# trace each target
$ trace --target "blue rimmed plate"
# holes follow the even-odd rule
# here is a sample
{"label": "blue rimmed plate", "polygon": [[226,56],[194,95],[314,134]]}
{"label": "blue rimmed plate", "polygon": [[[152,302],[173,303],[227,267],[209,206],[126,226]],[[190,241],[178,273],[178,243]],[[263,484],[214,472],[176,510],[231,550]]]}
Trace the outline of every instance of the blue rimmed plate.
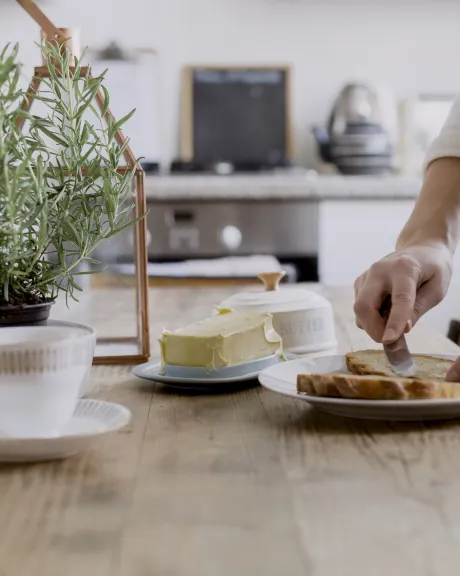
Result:
{"label": "blue rimmed plate", "polygon": [[202,368],[175,366],[167,365],[163,374],[161,368],[161,361],[155,360],[136,366],[133,370],[133,374],[140,378],[163,384],[169,387],[184,390],[203,390],[241,388],[241,384],[251,382],[257,385],[257,379],[260,372],[283,361],[280,355],[276,354],[265,358],[236,365],[208,371]]}

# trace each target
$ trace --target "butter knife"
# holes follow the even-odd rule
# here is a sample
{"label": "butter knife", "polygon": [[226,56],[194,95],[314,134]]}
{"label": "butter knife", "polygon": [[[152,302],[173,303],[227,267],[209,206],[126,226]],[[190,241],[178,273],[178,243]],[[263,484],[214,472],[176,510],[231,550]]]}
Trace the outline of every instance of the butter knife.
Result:
{"label": "butter knife", "polygon": [[[413,377],[416,371],[416,367],[408,348],[404,332],[395,342],[389,345],[383,345],[384,352],[394,372],[400,376],[405,377]],[[384,301],[380,310],[380,314],[387,323],[391,309],[391,296],[387,296]]]}

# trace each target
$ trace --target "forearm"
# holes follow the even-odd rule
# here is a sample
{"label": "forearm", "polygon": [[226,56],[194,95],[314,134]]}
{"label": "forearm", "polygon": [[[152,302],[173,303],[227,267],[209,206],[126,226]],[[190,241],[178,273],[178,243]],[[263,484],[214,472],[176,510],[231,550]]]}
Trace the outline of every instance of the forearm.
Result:
{"label": "forearm", "polygon": [[436,159],[428,166],[420,195],[410,218],[400,235],[397,242],[397,249],[402,249],[412,245],[425,244],[438,244],[445,245],[453,254],[460,239],[460,158],[449,157]]}
{"label": "forearm", "polygon": [[460,239],[460,95],[455,101],[447,119],[438,137],[433,143],[428,152],[425,162],[426,169],[423,187],[415,208],[408,222],[401,233],[397,243],[397,249],[418,244],[440,244],[446,246],[450,252],[454,252]]}

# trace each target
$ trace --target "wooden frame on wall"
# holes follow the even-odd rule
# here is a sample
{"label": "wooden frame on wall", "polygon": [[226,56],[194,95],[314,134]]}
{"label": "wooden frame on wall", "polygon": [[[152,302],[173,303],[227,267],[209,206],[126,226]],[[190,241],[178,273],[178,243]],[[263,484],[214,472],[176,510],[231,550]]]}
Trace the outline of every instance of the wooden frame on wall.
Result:
{"label": "wooden frame on wall", "polygon": [[293,124],[292,107],[292,67],[289,65],[275,65],[189,65],[184,67],[182,73],[180,138],[180,153],[182,161],[192,161],[194,157],[194,129],[193,106],[194,102],[193,87],[193,77],[195,72],[205,70],[218,71],[249,70],[280,71],[284,73],[286,79],[285,86],[286,108],[286,115],[285,119],[286,127],[286,153],[289,160],[293,160],[294,152]]}

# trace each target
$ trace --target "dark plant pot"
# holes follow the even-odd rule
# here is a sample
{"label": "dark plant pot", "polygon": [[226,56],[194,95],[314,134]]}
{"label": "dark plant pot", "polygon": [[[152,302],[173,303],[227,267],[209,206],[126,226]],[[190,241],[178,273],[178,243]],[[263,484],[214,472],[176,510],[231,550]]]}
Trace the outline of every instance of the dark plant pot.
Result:
{"label": "dark plant pot", "polygon": [[18,306],[0,306],[0,327],[24,326],[39,325],[46,325],[48,319],[50,315],[51,306],[52,306],[54,302],[47,302],[38,304]]}

